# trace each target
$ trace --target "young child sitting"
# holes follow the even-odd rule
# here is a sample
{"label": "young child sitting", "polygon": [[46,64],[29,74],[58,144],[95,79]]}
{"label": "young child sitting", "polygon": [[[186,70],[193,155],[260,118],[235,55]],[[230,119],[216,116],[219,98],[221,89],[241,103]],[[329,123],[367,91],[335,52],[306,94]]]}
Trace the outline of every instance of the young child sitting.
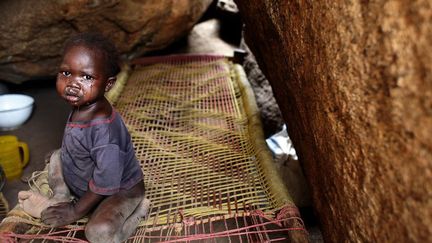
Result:
{"label": "young child sitting", "polygon": [[28,191],[22,191],[18,193],[19,203],[23,210],[34,217],[40,217],[43,223],[54,227],[66,225],[74,222],[91,212],[90,218],[85,229],[85,235],[90,242],[120,242],[126,240],[135,230],[141,218],[147,214],[149,202],[144,196],[143,174],[133,148],[130,135],[120,116],[113,108],[104,95],[114,84],[119,70],[119,56],[113,44],[99,34],[86,33],[77,35],[69,40],[66,44],[57,78],[57,93],[72,106],[72,110],[67,121],[61,149],[51,155],[48,171],[49,183],[54,195],[49,199],[36,192]]}

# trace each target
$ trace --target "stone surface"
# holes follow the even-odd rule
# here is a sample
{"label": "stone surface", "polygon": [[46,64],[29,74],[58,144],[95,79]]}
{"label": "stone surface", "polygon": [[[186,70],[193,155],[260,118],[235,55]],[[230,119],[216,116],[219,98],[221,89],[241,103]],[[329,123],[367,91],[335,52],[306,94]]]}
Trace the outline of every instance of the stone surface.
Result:
{"label": "stone surface", "polygon": [[59,61],[62,47],[66,39],[75,33],[79,32],[96,30],[110,37],[116,44],[121,52],[130,57],[134,57],[150,51],[162,49],[189,32],[210,4],[212,0],[113,0],[45,1],[5,0],[0,2],[0,13],[2,20],[0,27],[0,80],[17,83],[32,78],[54,75]]}
{"label": "stone surface", "polygon": [[196,24],[190,32],[182,46],[177,48],[176,50],[169,50],[165,51],[165,54],[181,53],[198,54],[208,54],[229,56],[233,56],[234,50],[239,47],[225,41],[219,37],[219,34],[221,26],[221,20],[213,18],[203,22]]}
{"label": "stone surface", "polygon": [[402,0],[382,1],[288,1],[236,0],[246,27],[246,40],[271,84],[303,166],[311,188],[315,209],[320,219],[325,240],[329,242],[430,242],[432,238],[432,29],[432,6],[429,0],[406,1]]}
{"label": "stone surface", "polygon": [[247,52],[243,65],[244,69],[252,88],[254,92],[257,104],[260,111],[261,119],[264,130],[265,136],[267,138],[282,130],[282,127],[284,123],[280,109],[274,97],[273,91],[271,86],[269,82],[262,72],[257,63],[255,57],[245,42],[242,39],[240,47]]}

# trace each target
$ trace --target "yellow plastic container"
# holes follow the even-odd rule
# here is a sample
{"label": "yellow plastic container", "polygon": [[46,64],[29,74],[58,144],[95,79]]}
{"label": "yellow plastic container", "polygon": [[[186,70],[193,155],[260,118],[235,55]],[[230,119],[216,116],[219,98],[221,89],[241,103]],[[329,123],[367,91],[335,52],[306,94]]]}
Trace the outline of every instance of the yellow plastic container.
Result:
{"label": "yellow plastic container", "polygon": [[7,179],[10,180],[18,178],[21,176],[23,168],[26,166],[29,161],[29,151],[28,146],[26,143],[18,141],[18,137],[10,135],[0,136],[0,163],[5,173]]}

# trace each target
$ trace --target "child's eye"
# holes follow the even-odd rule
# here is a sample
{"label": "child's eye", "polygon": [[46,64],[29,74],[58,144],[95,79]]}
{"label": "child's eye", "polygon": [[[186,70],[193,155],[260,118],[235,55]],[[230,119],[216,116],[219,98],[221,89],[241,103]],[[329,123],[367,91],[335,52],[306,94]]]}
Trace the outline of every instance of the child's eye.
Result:
{"label": "child's eye", "polygon": [[93,77],[89,75],[85,75],[82,77],[86,80],[92,80],[93,78]]}
{"label": "child's eye", "polygon": [[61,74],[64,76],[68,77],[72,74],[68,71],[61,71]]}

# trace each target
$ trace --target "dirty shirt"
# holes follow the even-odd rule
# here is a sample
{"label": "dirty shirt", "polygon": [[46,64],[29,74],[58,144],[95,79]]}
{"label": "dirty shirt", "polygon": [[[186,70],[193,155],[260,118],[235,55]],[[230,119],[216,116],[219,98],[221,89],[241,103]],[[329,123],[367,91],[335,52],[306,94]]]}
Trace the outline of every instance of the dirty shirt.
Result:
{"label": "dirty shirt", "polygon": [[90,121],[82,122],[70,122],[71,114],[66,125],[62,144],[61,155],[63,173],[65,182],[73,194],[81,198],[88,189],[99,195],[112,195],[118,192],[122,189],[130,189],[144,178],[140,166],[135,154],[129,133],[119,114],[113,109],[111,116],[107,118],[98,118]]}

